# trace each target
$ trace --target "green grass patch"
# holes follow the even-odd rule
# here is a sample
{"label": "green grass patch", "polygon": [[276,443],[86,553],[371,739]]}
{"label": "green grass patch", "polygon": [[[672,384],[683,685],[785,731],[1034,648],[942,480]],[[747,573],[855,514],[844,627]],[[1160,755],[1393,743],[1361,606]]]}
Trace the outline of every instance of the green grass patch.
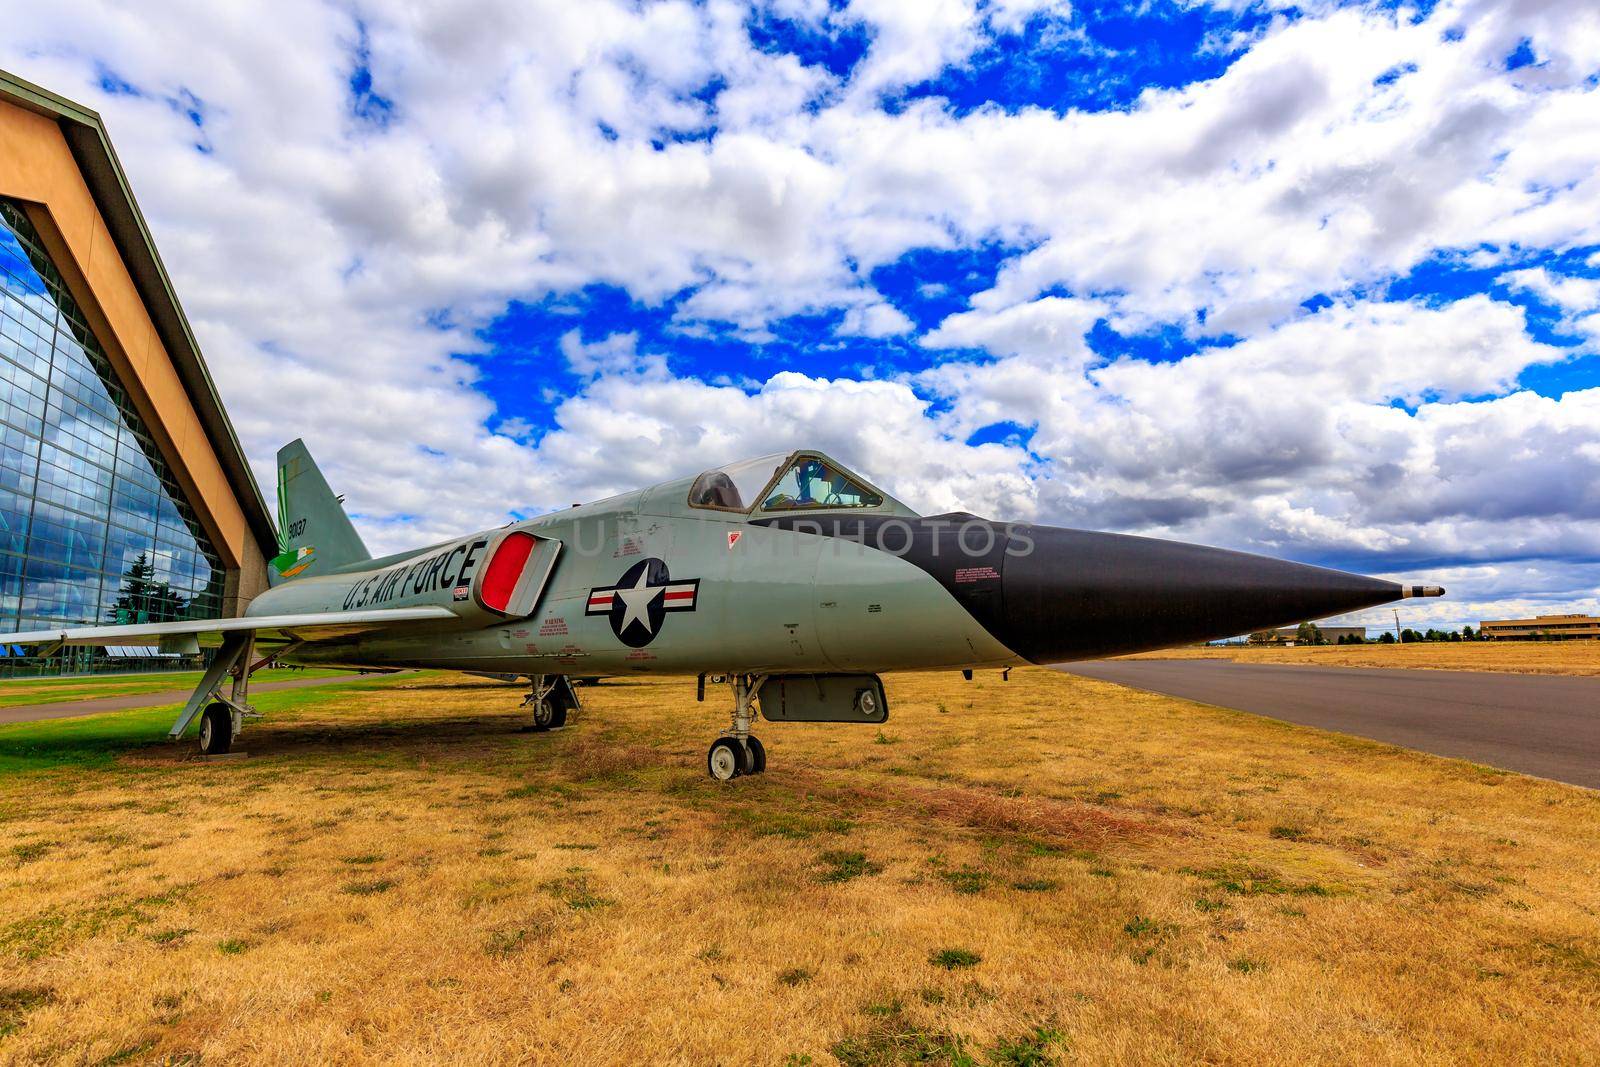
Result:
{"label": "green grass patch", "polygon": [[968,949],[957,947],[951,947],[933,951],[928,958],[931,965],[947,970],[972,967],[981,962],[982,956],[978,953]]}
{"label": "green grass patch", "polygon": [[898,997],[891,997],[884,1000],[871,1002],[862,1007],[861,1012],[869,1017],[880,1018],[885,1018],[900,1014],[904,1009],[904,1002]]}
{"label": "green grass patch", "polygon": [[1316,882],[1289,882],[1271,870],[1240,865],[1227,865],[1201,869],[1183,868],[1183,872],[1205,880],[1227,893],[1245,896],[1268,895],[1288,895],[1326,897],[1336,895],[1336,890]]}
{"label": "green grass patch", "polygon": [[52,907],[38,914],[0,925],[0,954],[13,953],[26,959],[41,959],[74,941],[95,936],[104,932],[133,934],[157,920],[156,910],[177,904],[192,889],[192,885],[174,886],[163,893],[130,900],[103,900],[81,908]]}
{"label": "green grass patch", "polygon": [[817,875],[819,881],[825,883],[841,883],[861,876],[878,874],[882,871],[882,866],[869,860],[864,853],[839,850],[829,850],[818,855],[818,861],[827,868]]}
{"label": "green grass patch", "polygon": [[16,845],[11,848],[10,854],[19,864],[31,862],[40,858],[57,846],[54,842],[46,841],[38,841]]}
{"label": "green grass patch", "polygon": [[504,959],[516,954],[524,947],[529,935],[527,930],[519,928],[491,932],[485,943],[485,953],[493,958]]}
{"label": "green grass patch", "polygon": [[341,891],[347,894],[361,896],[377,895],[388,892],[398,884],[393,880],[385,878],[347,883],[341,887]]}
{"label": "green grass patch", "polygon": [[143,1057],[156,1047],[157,1042],[153,1040],[147,1040],[136,1045],[126,1046],[94,1062],[92,1067],[112,1067],[116,1065],[133,1062]]}
{"label": "green grass patch", "polygon": [[150,935],[150,940],[157,945],[170,945],[180,942],[195,931],[191,928],[172,928],[165,930],[159,931]]}
{"label": "green grass patch", "polygon": [[1124,933],[1135,940],[1154,938],[1161,938],[1177,932],[1177,928],[1174,924],[1162,922],[1140,915],[1136,915],[1122,926]]}
{"label": "green grass patch", "polygon": [[843,1067],[876,1067],[893,1064],[946,1064],[952,1067],[974,1067],[977,1061],[967,1050],[965,1038],[947,1032],[929,1030],[914,1025],[902,1015],[897,1015],[876,1021],[864,1030],[842,1039],[828,1049]]}
{"label": "green grass patch", "polygon": [[[90,769],[109,766],[123,753],[163,743],[181,705],[181,701],[169,705],[34,722],[0,725],[0,777],[64,768]],[[352,675],[350,681],[306,690],[291,690],[253,694],[252,703],[267,716],[286,715],[325,701],[347,698],[351,689],[387,683],[388,678]],[[248,747],[249,731],[241,738],[241,747]],[[191,735],[199,727],[191,724]]]}
{"label": "green grass patch", "polygon": [[510,898],[518,892],[519,881],[514,878],[502,876],[492,876],[476,880],[462,897],[461,906],[464,910],[471,910],[475,908],[500,902]]}
{"label": "green grass patch", "polygon": [[811,981],[813,974],[809,969],[796,967],[783,970],[777,977],[778,983],[788,987],[794,987],[805,984]]}
{"label": "green grass patch", "polygon": [[1052,879],[1028,879],[1012,882],[1012,889],[1024,892],[1050,892],[1060,887],[1059,881]]}
{"label": "green grass patch", "polygon": [[104,713],[90,716],[0,726],[0,777],[35,771],[70,767],[83,769],[109,766],[120,753],[139,747],[159,743],[176,716],[175,707]]}
{"label": "green grass patch", "polygon": [[[45,677],[0,679],[0,709],[114,697],[135,696],[193,689],[202,679],[202,671],[188,671],[134,675],[100,675],[75,678]],[[290,670],[285,668],[258,671],[251,680],[258,683],[339,676],[349,672],[324,669]]]}
{"label": "green grass patch", "polygon": [[1025,1034],[1015,1037],[1001,1040],[987,1050],[986,1056],[990,1063],[1007,1067],[1047,1067],[1058,1062],[1051,1049],[1063,1042],[1063,1035],[1057,1030],[1041,1026]]}
{"label": "green grass patch", "polygon": [[964,865],[958,868],[936,871],[936,876],[955,892],[966,895],[976,895],[988,887],[991,881],[991,875],[985,870],[968,865]]}
{"label": "green grass patch", "polygon": [[751,834],[758,837],[776,837],[789,840],[803,840],[821,834],[845,835],[855,827],[853,821],[842,817],[785,810],[771,807],[751,807],[728,813]]}
{"label": "green grass patch", "polygon": [[546,881],[540,884],[539,889],[561,900],[572,910],[592,910],[609,906],[615,902],[596,893],[593,888],[587,875],[577,874]]}
{"label": "green grass patch", "polygon": [[4,1039],[21,1027],[27,1014],[36,1008],[44,1005],[52,999],[53,991],[46,987],[34,987],[28,986],[8,987],[0,986],[0,1039]]}

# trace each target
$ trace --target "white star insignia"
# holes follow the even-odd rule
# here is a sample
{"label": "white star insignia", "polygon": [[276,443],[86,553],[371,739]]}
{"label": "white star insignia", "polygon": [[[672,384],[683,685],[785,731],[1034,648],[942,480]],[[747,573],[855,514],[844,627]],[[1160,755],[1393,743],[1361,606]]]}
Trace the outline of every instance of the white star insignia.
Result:
{"label": "white star insignia", "polygon": [[648,586],[648,568],[642,568],[636,583],[632,588],[617,588],[614,594],[624,602],[624,614],[618,628],[619,633],[626,630],[632,623],[637,622],[644,627],[647,633],[653,632],[649,619],[649,609],[655,599],[664,593],[665,586]]}

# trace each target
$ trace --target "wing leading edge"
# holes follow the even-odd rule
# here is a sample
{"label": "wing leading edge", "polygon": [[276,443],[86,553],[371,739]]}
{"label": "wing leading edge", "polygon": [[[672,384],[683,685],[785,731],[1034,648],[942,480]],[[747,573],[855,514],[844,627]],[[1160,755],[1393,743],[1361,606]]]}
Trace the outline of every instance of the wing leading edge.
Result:
{"label": "wing leading edge", "polygon": [[458,617],[444,606],[420,606],[416,607],[296,614],[252,616],[234,618],[41,630],[0,635],[0,645],[155,645],[174,638],[253,631],[258,638],[309,641],[335,638],[382,628],[397,623],[452,620]]}

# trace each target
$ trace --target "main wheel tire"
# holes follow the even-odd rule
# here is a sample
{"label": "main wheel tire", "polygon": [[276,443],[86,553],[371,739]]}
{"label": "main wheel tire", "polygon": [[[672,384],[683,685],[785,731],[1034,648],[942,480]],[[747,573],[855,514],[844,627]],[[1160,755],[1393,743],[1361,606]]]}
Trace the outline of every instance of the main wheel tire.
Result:
{"label": "main wheel tire", "polygon": [[550,730],[555,723],[556,712],[555,707],[549,699],[536,701],[533,707],[532,720],[532,728],[540,732]]}
{"label": "main wheel tire", "polygon": [[748,758],[743,748],[736,739],[723,737],[713,742],[708,751],[707,761],[708,773],[715,781],[728,781],[748,772]]}
{"label": "main wheel tire", "polygon": [[554,706],[549,729],[561,729],[566,725],[568,716],[568,708],[565,703]]}
{"label": "main wheel tire", "polygon": [[201,721],[199,741],[200,751],[203,755],[215,755],[226,754],[230,750],[233,737],[233,719],[231,707],[219,702],[214,702],[205,709]]}
{"label": "main wheel tire", "polygon": [[750,735],[747,739],[747,743],[750,767],[748,773],[755,774],[764,773],[767,763],[764,745],[756,736]]}

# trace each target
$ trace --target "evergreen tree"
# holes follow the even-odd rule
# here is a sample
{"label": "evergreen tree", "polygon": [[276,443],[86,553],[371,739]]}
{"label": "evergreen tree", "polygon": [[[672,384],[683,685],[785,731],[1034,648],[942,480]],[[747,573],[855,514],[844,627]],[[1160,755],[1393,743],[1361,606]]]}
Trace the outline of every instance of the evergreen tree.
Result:
{"label": "evergreen tree", "polygon": [[108,613],[109,621],[118,624],[138,624],[182,619],[186,604],[182,596],[171,588],[168,581],[155,581],[155,568],[146,553],[141,552],[126,570],[117,598]]}

